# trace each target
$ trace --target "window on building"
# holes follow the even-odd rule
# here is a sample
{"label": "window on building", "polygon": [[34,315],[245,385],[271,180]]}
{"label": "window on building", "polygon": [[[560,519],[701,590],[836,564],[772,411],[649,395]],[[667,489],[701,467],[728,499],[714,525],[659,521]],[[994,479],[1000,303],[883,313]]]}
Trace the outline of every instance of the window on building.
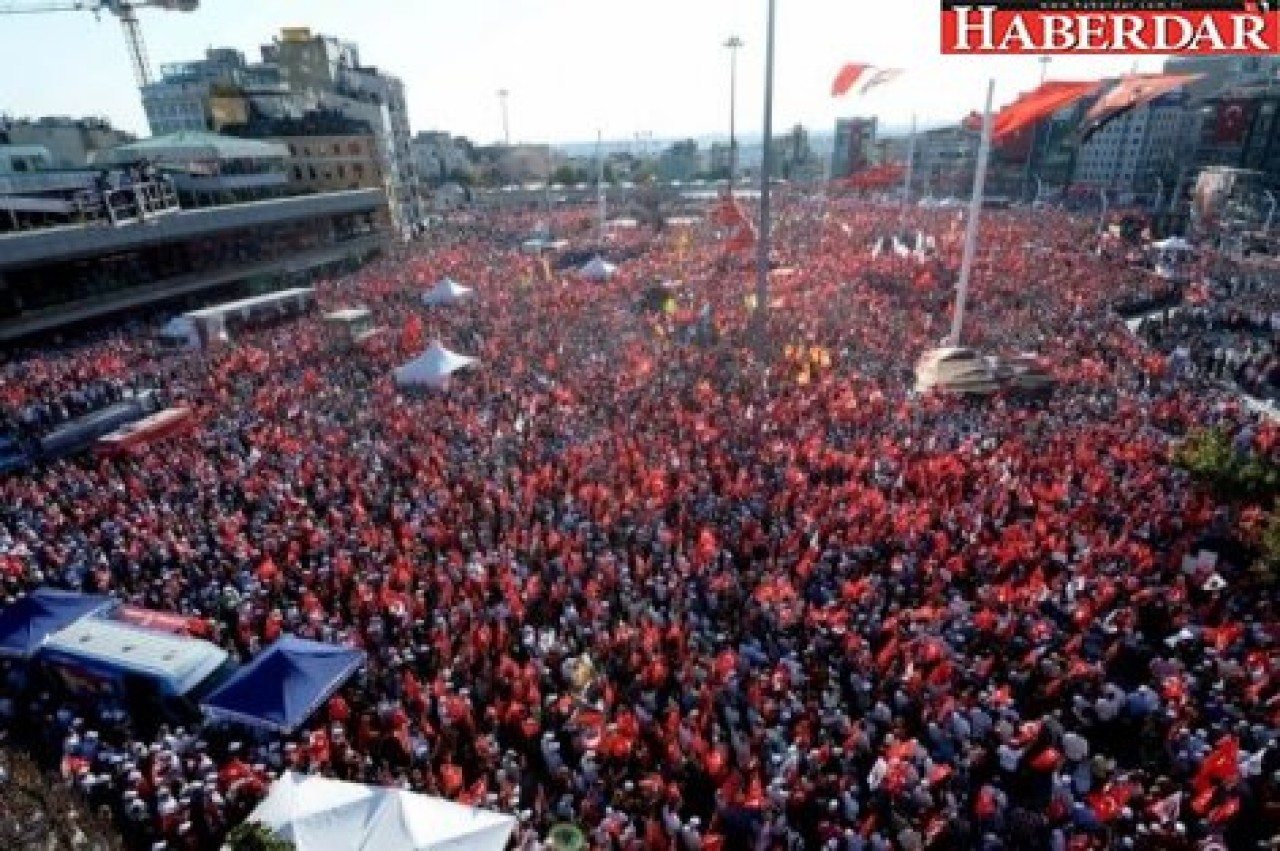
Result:
{"label": "window on building", "polygon": [[339,179],[345,179],[346,174],[346,170],[344,165],[339,164],[337,167],[337,174]]}
{"label": "window on building", "polygon": [[309,146],[304,146],[303,150],[304,156],[309,158],[311,156],[311,152]]}
{"label": "window on building", "polygon": [[303,174],[301,166],[295,166],[293,170],[294,177],[295,181],[301,182],[303,179]]}
{"label": "window on building", "polygon": [[289,152],[292,157],[296,157],[297,153],[296,146],[290,143],[289,148]]}
{"label": "window on building", "polygon": [[357,163],[352,166],[354,176],[358,179],[364,179],[364,165],[361,163]]}
{"label": "window on building", "polygon": [[348,150],[349,154],[354,155],[360,155],[362,151],[361,143],[357,142],[351,142],[348,146]]}
{"label": "window on building", "polygon": [[341,155],[341,147],[339,143],[333,143],[333,155]]}
{"label": "window on building", "polygon": [[310,180],[315,181],[318,179],[316,170],[314,166],[309,166],[309,172]]}

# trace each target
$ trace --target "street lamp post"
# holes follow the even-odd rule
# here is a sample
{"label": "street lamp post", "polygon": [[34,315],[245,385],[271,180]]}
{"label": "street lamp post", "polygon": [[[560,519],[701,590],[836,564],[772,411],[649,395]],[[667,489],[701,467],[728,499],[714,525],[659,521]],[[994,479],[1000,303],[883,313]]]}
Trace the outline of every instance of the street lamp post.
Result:
{"label": "street lamp post", "polygon": [[995,84],[992,78],[989,82],[984,113],[982,133],[978,151],[973,190],[969,207],[964,246],[956,292],[956,299],[949,341],[951,346],[960,346],[969,285],[977,244],[980,217],[983,207],[986,176],[990,154],[993,119],[992,112]]}
{"label": "street lamp post", "polygon": [[508,101],[509,91],[505,89],[498,90],[498,95],[500,102],[502,118],[504,145],[510,148],[509,118],[508,111]]}
{"label": "street lamp post", "polygon": [[733,35],[723,45],[730,50],[730,123],[728,188],[731,196],[735,185],[737,168],[738,150],[736,135],[736,79],[737,53],[744,43],[738,36]]}
{"label": "street lamp post", "polygon": [[773,161],[772,127],[773,118],[774,45],[776,0],[769,0],[768,6],[763,127],[763,146],[760,181],[760,201],[756,272],[757,272],[755,318],[760,334],[761,352],[765,343],[764,334],[769,306],[770,218],[770,196]]}

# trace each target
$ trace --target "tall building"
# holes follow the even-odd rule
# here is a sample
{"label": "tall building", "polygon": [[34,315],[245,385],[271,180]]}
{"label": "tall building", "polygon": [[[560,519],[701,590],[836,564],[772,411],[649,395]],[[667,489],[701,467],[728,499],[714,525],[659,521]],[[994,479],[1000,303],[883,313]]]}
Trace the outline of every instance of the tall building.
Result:
{"label": "tall building", "polygon": [[[966,195],[972,186],[980,137],[979,133],[957,124],[917,132],[914,146],[913,195],[938,196]],[[992,193],[988,183],[988,195]]]}
{"label": "tall building", "polygon": [[273,43],[262,48],[264,60],[277,66],[290,92],[312,99],[316,107],[337,110],[349,116],[369,123],[388,163],[387,190],[396,224],[403,230],[414,225],[423,218],[411,145],[410,125],[403,83],[400,79],[361,63],[357,46],[353,43],[318,34],[306,28],[286,28]]}
{"label": "tall building", "polygon": [[1220,56],[1175,56],[1165,60],[1164,73],[1191,74],[1202,74],[1202,78],[1183,88],[1194,102],[1214,96],[1231,87],[1280,81],[1280,56]]}
{"label": "tall building", "polygon": [[846,178],[872,164],[875,160],[874,149],[876,143],[877,121],[875,117],[867,118],[856,117],[839,119],[836,122],[830,174],[832,179]]}
{"label": "tall building", "polygon": [[1122,198],[1142,196],[1152,198],[1172,192],[1179,173],[1191,154],[1197,117],[1190,105],[1190,96],[1183,91],[1168,94],[1111,121],[1078,148],[1073,183],[1078,186],[1117,191]]}
{"label": "tall building", "polygon": [[445,131],[419,132],[411,141],[411,151],[414,159],[416,172],[421,182],[430,186],[438,186],[450,181],[459,174],[469,172],[472,166],[470,151],[470,143],[452,136]]}
{"label": "tall building", "polygon": [[278,67],[268,62],[249,63],[241,51],[228,48],[207,49],[204,60],[163,64],[159,81],[142,88],[143,105],[152,135],[161,136],[183,131],[219,131],[224,124],[244,123],[243,102],[246,97],[262,100],[286,98],[289,91],[282,78]]}
{"label": "tall building", "polygon": [[403,84],[398,78],[361,64],[358,48],[352,43],[314,33],[304,28],[289,28],[261,49],[262,62],[249,63],[241,51],[226,48],[210,49],[202,60],[161,66],[161,80],[143,88],[143,101],[152,133],[159,136],[186,130],[221,132],[225,127],[245,125],[264,116],[281,120],[298,119],[315,111],[336,112],[370,126],[386,167],[381,171],[395,226],[404,233],[419,222],[422,214],[410,144],[410,126]]}
{"label": "tall building", "polygon": [[657,168],[659,178],[668,181],[689,181],[704,170],[702,156],[697,141],[690,139],[673,143],[660,155]]}
{"label": "tall building", "polygon": [[115,129],[105,119],[93,118],[46,117],[37,119],[0,120],[0,145],[35,146],[43,148],[50,153],[52,168],[69,169],[82,168],[92,161],[95,155],[136,140],[132,134]]}
{"label": "tall building", "polygon": [[[244,124],[227,126],[223,131],[228,135],[281,143],[288,148],[285,170],[291,190],[298,193],[318,193],[364,189],[384,189],[387,162],[369,124],[334,111],[314,110],[296,118],[256,115]],[[384,206],[380,213],[380,225],[389,224],[389,210]]]}
{"label": "tall building", "polygon": [[[1253,85],[1228,89],[1209,99],[1202,109],[1203,120],[1194,159],[1195,170],[1199,176],[1214,170],[1242,170],[1254,175],[1255,196],[1260,196],[1264,189],[1280,194],[1280,85]],[[1243,212],[1259,218],[1263,215],[1261,198],[1253,197],[1243,201],[1242,206],[1252,208]],[[1195,181],[1189,180],[1184,188],[1188,194]]]}

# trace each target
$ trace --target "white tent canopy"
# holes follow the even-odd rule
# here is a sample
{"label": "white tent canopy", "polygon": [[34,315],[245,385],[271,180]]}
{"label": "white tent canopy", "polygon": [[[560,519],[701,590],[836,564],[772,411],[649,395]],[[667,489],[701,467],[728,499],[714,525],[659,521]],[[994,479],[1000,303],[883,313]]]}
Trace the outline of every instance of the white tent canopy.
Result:
{"label": "white tent canopy", "polygon": [[473,289],[462,285],[446,277],[437,283],[428,291],[423,294],[422,301],[424,305],[450,305],[455,304],[473,295]]}
{"label": "white tent canopy", "polygon": [[398,386],[417,387],[428,387],[436,389],[446,389],[450,375],[459,370],[470,366],[478,362],[477,358],[459,354],[444,348],[439,341],[435,341],[422,355],[395,370],[395,380]]}
{"label": "white tent canopy", "polygon": [[375,787],[289,772],[273,784],[267,797],[248,818],[264,825],[302,851],[503,851],[515,825],[515,817],[392,788]]}
{"label": "white tent canopy", "polygon": [[613,277],[616,271],[616,266],[606,261],[598,255],[580,269],[580,274],[585,278],[595,281],[606,281]]}

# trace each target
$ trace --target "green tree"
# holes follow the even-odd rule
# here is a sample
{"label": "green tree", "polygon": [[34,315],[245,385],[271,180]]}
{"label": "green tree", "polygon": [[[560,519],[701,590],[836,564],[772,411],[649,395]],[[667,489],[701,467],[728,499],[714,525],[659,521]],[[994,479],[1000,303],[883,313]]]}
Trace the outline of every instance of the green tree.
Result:
{"label": "green tree", "polygon": [[282,839],[269,828],[258,822],[243,822],[229,833],[225,845],[228,851],[295,851],[295,846],[292,842]]}
{"label": "green tree", "polygon": [[562,165],[555,169],[551,176],[551,182],[563,185],[572,185],[580,182],[578,178],[576,170],[571,166],[567,165]]}
{"label": "green tree", "polygon": [[92,851],[114,851],[125,846],[107,816],[101,817],[90,812],[86,802],[77,791],[52,774],[45,774],[30,756],[18,751],[0,750],[0,769],[5,774],[0,786],[0,843],[11,849],[39,848],[44,851],[70,851],[83,848]]}
{"label": "green tree", "polygon": [[1224,428],[1213,428],[1192,432],[1175,451],[1174,461],[1221,500],[1229,502],[1249,502],[1270,507],[1280,495],[1280,469],[1266,458],[1254,452],[1237,449],[1230,434]]}

